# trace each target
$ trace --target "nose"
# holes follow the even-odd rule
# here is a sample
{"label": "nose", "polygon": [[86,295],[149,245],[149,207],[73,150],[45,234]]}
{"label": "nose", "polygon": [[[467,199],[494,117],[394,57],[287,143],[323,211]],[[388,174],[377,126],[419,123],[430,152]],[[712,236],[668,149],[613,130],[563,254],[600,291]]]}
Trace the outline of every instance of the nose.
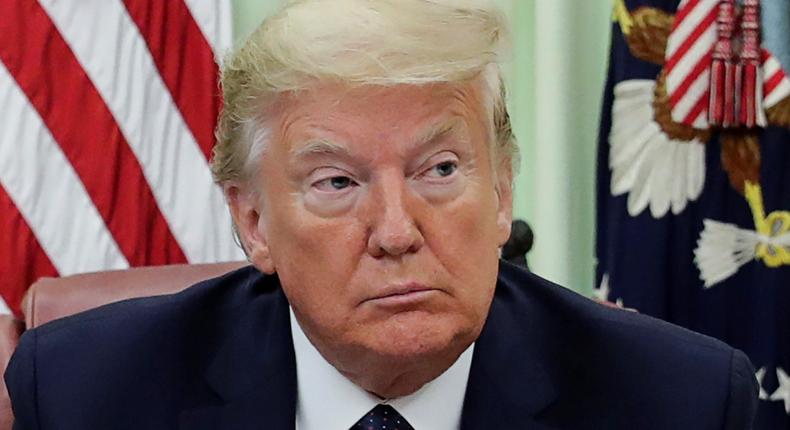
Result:
{"label": "nose", "polygon": [[410,202],[411,198],[405,179],[401,174],[393,174],[382,178],[373,190],[371,194],[373,214],[367,246],[369,255],[378,258],[389,256],[396,257],[416,252],[424,245],[424,238],[416,221],[414,214],[416,202]]}

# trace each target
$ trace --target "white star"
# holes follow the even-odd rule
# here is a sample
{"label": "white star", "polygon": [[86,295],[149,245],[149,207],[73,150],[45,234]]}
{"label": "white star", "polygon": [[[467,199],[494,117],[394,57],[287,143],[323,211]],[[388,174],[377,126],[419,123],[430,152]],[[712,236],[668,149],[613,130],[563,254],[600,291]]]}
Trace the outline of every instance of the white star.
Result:
{"label": "white star", "polygon": [[777,368],[776,370],[779,386],[775,392],[770,395],[770,400],[774,401],[778,401],[783,400],[785,407],[787,413],[790,414],[790,376],[781,368]]}
{"label": "white star", "polygon": [[763,389],[763,380],[766,372],[766,368],[762,366],[755,374],[758,383],[759,389],[759,400],[769,400],[769,396],[767,392]]}
{"label": "white star", "polygon": [[[602,302],[610,302],[609,298],[611,291],[609,284],[609,277],[608,272],[602,276],[602,279],[599,288],[593,290],[593,294],[594,298]],[[624,306],[622,298],[617,298],[614,303],[620,308],[624,308]]]}
{"label": "white star", "polygon": [[607,301],[610,293],[609,281],[609,277],[608,273],[602,276],[602,280],[599,288],[593,290],[593,294],[596,299],[603,301]]}

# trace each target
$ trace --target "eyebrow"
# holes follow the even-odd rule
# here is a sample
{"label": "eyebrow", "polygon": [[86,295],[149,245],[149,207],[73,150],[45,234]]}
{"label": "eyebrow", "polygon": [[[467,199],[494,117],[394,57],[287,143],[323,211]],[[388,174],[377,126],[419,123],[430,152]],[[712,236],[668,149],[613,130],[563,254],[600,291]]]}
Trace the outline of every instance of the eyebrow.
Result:
{"label": "eyebrow", "polygon": [[[315,155],[331,155],[352,158],[349,150],[344,146],[326,139],[314,139],[307,142],[299,147],[292,150],[291,153],[294,158],[303,158]],[[456,117],[432,126],[418,136],[414,143],[413,147],[419,148],[445,137],[450,134],[459,130],[465,130],[464,121],[460,118]]]}
{"label": "eyebrow", "polygon": [[440,139],[445,137],[455,131],[464,129],[464,122],[461,118],[455,117],[431,127],[420,135],[415,142],[418,146],[439,140]]}
{"label": "eyebrow", "polygon": [[409,145],[408,151],[413,154],[421,153],[449,136],[455,136],[458,142],[466,144],[471,142],[467,125],[463,118],[455,116],[435,124],[429,127],[417,136],[412,145]]}
{"label": "eyebrow", "polygon": [[313,155],[338,155],[346,157],[350,156],[347,148],[342,145],[333,142],[325,139],[315,139],[308,142],[298,148],[291,151],[292,155],[296,158],[301,158]]}

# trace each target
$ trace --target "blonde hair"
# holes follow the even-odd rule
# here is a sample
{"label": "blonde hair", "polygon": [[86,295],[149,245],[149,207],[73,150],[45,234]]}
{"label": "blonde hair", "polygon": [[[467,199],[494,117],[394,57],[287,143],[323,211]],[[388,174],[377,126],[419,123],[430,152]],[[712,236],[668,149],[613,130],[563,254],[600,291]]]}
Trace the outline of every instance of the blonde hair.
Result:
{"label": "blonde hair", "polygon": [[243,182],[252,175],[255,161],[263,154],[269,134],[263,114],[281,93],[304,90],[317,81],[336,81],[351,85],[417,85],[441,82],[455,82],[480,79],[488,95],[495,149],[501,158],[518,165],[518,153],[505,102],[505,90],[499,67],[506,40],[504,19],[488,0],[293,0],[277,14],[266,19],[241,46],[225,59],[221,74],[224,103],[216,132],[217,140],[211,167],[216,183]]}

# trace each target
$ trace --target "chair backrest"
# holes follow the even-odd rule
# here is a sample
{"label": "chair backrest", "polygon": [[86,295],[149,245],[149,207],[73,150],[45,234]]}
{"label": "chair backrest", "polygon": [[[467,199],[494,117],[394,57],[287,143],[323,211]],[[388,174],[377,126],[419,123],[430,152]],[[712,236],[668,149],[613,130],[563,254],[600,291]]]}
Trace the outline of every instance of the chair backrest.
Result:
{"label": "chair backrest", "polygon": [[[4,371],[17,344],[20,336],[24,329],[22,321],[16,320],[12,315],[0,315],[0,367]],[[13,414],[11,408],[10,399],[6,387],[4,379],[0,377],[0,430],[11,430],[13,423]]]}
{"label": "chair backrest", "polygon": [[42,278],[33,284],[23,299],[23,310],[26,328],[34,328],[52,320],[71,315],[106,304],[132,298],[175,293],[203,280],[215,277],[249,264],[244,262],[184,265],[174,265],[136,268],[124,270],[99,272],[75,275],[61,278]]}
{"label": "chair backrest", "polygon": [[[0,369],[4,373],[22,332],[26,329],[36,327],[53,320],[71,315],[106,304],[126,299],[166,294],[178,292],[200,281],[215,277],[249,264],[245,262],[158,266],[82,274],[59,278],[41,278],[30,287],[23,300],[22,308],[24,316],[24,323],[9,315],[0,315]],[[13,415],[9,398],[4,379],[0,377],[0,430],[11,430],[13,422]]]}

